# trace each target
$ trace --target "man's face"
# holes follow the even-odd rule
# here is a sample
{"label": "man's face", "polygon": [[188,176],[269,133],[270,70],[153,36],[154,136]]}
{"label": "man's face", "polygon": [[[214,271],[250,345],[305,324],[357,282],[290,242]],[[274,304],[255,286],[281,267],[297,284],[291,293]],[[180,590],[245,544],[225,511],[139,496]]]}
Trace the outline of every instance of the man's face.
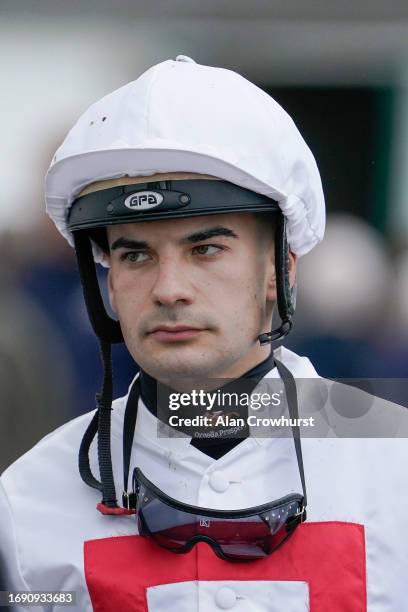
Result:
{"label": "man's face", "polygon": [[262,237],[255,215],[248,213],[235,213],[174,220],[154,221],[114,226],[108,228],[110,270],[108,280],[110,302],[120,321],[126,345],[136,362],[149,374],[161,381],[175,376],[228,377],[239,376],[269,354],[270,347],[260,347],[257,336],[270,328],[273,306],[276,297],[273,249],[273,240]]}

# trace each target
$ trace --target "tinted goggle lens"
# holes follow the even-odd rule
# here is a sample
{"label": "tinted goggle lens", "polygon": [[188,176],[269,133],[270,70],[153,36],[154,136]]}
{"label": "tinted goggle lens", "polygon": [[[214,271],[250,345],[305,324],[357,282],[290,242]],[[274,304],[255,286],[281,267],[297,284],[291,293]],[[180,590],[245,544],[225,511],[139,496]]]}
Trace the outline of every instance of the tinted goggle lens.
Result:
{"label": "tinted goggle lens", "polygon": [[186,512],[168,504],[158,497],[144,485],[140,483],[137,502],[137,509],[140,534],[150,536],[161,546],[175,552],[187,552],[199,541],[207,541],[219,556],[230,559],[245,560],[259,559],[268,555],[279,547],[301,521],[302,501],[301,497],[261,513],[239,518],[222,518]]}

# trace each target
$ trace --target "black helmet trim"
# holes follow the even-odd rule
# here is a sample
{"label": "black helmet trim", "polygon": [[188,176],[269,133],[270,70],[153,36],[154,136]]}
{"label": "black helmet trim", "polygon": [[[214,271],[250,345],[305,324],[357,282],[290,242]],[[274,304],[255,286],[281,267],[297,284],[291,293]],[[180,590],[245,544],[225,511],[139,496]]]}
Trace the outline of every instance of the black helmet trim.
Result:
{"label": "black helmet trim", "polygon": [[77,230],[103,227],[117,224],[190,217],[233,212],[271,212],[280,210],[278,203],[268,197],[243,188],[226,181],[197,179],[195,180],[172,180],[120,186],[94,192],[81,196],[75,200],[69,212],[67,223],[68,229],[72,232]]}

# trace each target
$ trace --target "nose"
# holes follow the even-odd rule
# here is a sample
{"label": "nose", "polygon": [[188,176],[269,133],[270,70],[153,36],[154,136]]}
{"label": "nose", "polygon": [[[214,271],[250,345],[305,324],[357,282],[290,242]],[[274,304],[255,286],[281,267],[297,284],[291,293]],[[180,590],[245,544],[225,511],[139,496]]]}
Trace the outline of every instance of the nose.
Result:
{"label": "nose", "polygon": [[190,304],[193,300],[193,289],[189,280],[188,276],[182,266],[180,261],[177,261],[176,258],[169,257],[158,263],[157,270],[157,275],[152,290],[152,296],[153,300],[157,305],[170,306],[178,304]]}

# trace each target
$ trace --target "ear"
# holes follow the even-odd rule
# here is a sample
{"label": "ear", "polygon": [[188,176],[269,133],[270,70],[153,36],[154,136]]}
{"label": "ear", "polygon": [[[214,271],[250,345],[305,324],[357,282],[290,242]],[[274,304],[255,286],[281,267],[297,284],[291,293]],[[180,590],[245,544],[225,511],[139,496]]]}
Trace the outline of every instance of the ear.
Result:
{"label": "ear", "polygon": [[276,286],[276,278],[275,263],[274,246],[272,242],[272,248],[270,249],[270,253],[268,257],[267,268],[267,272],[266,281],[267,279],[266,296],[268,301],[275,303],[277,299]]}
{"label": "ear", "polygon": [[291,288],[293,287],[296,281],[297,261],[297,255],[289,251],[289,283]]}
{"label": "ear", "polygon": [[[276,302],[277,298],[276,285],[276,275],[274,259],[274,255],[272,255],[269,264],[269,269],[267,281],[267,299],[271,301]],[[296,281],[297,255],[289,251],[289,283],[291,288],[293,287]]]}
{"label": "ear", "polygon": [[116,314],[118,313],[117,312],[114,295],[113,280],[112,269],[109,265],[109,268],[107,276],[107,285],[108,291],[109,301],[112,311]]}

